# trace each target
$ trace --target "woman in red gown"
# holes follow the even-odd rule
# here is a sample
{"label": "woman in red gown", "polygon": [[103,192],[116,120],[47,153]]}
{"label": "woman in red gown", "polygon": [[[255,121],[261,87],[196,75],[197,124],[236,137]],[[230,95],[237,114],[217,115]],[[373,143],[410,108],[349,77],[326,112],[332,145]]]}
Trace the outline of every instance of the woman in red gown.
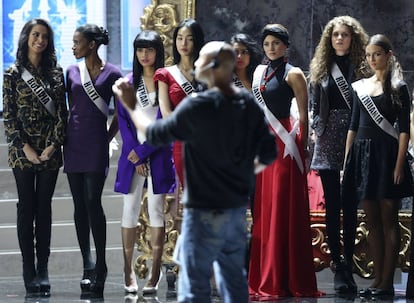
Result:
{"label": "woman in red gown", "polygon": [[[262,45],[268,61],[268,65],[259,65],[256,69],[253,81],[253,92],[258,102],[262,104],[266,115],[276,136],[276,142],[278,149],[278,158],[261,173],[257,176],[253,220],[252,242],[250,262],[249,279],[250,296],[255,299],[263,300],[289,296],[312,297],[319,295],[317,288],[312,252],[306,172],[304,160],[308,139],[308,101],[306,80],[302,71],[288,63],[286,57],[286,51],[289,45],[289,36],[286,28],[278,24],[267,24],[262,32]],[[290,110],[292,98],[296,98],[299,112],[299,119],[293,126],[290,121]]]}

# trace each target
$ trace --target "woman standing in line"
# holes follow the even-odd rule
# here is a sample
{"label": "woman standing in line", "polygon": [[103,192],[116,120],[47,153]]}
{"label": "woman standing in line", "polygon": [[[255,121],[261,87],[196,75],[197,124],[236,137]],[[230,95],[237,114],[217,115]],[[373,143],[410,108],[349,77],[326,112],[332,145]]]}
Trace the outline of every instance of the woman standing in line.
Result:
{"label": "woman standing in line", "polygon": [[[114,191],[124,193],[124,204],[121,225],[124,256],[124,288],[127,293],[136,293],[138,289],[135,275],[132,269],[132,261],[136,239],[136,227],[139,215],[144,183],[147,179],[148,210],[151,230],[152,264],[151,274],[146,285],[143,289],[144,294],[156,293],[161,275],[162,256],[165,238],[164,211],[165,196],[173,187],[175,179],[170,147],[156,148],[146,143],[145,138],[142,134],[138,133],[127,111],[119,102],[117,106],[119,128],[122,138],[122,151],[119,159]],[[164,49],[161,37],[154,31],[141,31],[134,40],[134,48],[133,71],[126,76],[134,86],[138,101],[137,105],[145,112],[148,118],[153,121],[160,117],[160,115],[153,78],[155,71],[164,66]]]}
{"label": "woman standing in line", "polygon": [[[198,58],[200,50],[204,43],[204,34],[199,23],[192,19],[183,19],[175,29],[173,35],[173,53],[174,65],[169,67],[158,69],[155,74],[154,79],[158,93],[158,97],[161,113],[163,118],[168,117],[178,104],[188,95],[196,91],[198,83],[196,81],[193,74],[194,67],[194,63]],[[183,166],[182,157],[182,143],[176,140],[173,145],[173,159],[180,186],[184,186]]]}
{"label": "woman standing in line", "polygon": [[[360,202],[365,212],[369,231],[368,240],[371,253],[373,257],[375,278],[370,288],[360,290],[360,295],[373,296],[394,296],[394,290],[393,281],[400,244],[400,230],[398,220],[398,215],[401,198],[412,196],[412,180],[406,156],[408,146],[410,122],[410,99],[407,85],[403,80],[401,67],[394,54],[390,40],[384,35],[378,34],[371,37],[366,48],[366,58],[374,73],[372,77],[362,79],[352,84],[355,94],[351,121],[346,143],[346,161],[343,181],[344,193],[350,194],[350,200]],[[394,127],[395,122],[398,126],[398,132]]]}
{"label": "woman standing in line", "polygon": [[257,46],[257,42],[252,39],[249,35],[242,33],[238,33],[231,37],[230,41],[236,53],[237,57],[235,69],[235,75],[233,79],[236,85],[241,88],[245,88],[251,92],[252,88],[253,75],[256,67],[260,64],[261,60],[261,51]]}
{"label": "woman standing in line", "polygon": [[[356,223],[356,204],[341,199],[340,186],[340,172],[343,166],[346,136],[349,126],[352,104],[352,92],[351,83],[366,74],[365,67],[365,46],[368,40],[368,36],[358,21],[350,16],[338,16],[329,21],[325,27],[313,58],[310,64],[310,103],[312,107],[313,121],[312,127],[315,131],[315,146],[311,165],[311,169],[318,171],[320,176],[324,192],[326,212],[326,228],[330,253],[332,260],[334,272],[334,290],[340,293],[355,292],[357,288],[352,275],[352,270]],[[343,212],[344,259],[341,255],[341,208]]]}
{"label": "woman standing in line", "polygon": [[[254,73],[253,86],[253,93],[259,103],[263,105],[266,116],[276,136],[276,142],[278,149],[278,158],[262,172],[257,176],[254,206],[252,240],[249,275],[250,294],[261,299],[267,299],[290,296],[302,296],[311,297],[319,294],[317,290],[312,251],[305,163],[305,151],[308,141],[308,100],[306,79],[301,69],[288,63],[286,52],[290,44],[288,30],[280,24],[267,24],[262,31],[262,45],[266,56],[269,61],[268,65],[259,65]],[[293,96],[297,100],[299,119],[292,127],[290,120],[290,110]]]}
{"label": "woman standing in line", "polygon": [[[79,245],[82,254],[84,271],[81,283],[82,293],[87,296],[96,297],[103,297],[104,285],[107,274],[107,267],[105,258],[106,236],[106,220],[101,199],[103,188],[109,167],[109,143],[118,129],[115,116],[112,122],[109,131],[107,130],[108,106],[113,94],[111,88],[113,83],[123,75],[116,66],[102,60],[98,54],[98,48],[102,45],[107,45],[109,41],[108,31],[93,24],[87,24],[76,29],[73,38],[73,52],[76,59],[85,58],[78,63],[67,68],[67,88],[69,103],[69,116],[67,136],[64,146],[64,171],[67,175],[74,203],[74,218]],[[90,231],[92,231],[96,250],[96,264],[92,259],[90,247]]]}
{"label": "woman standing in line", "polygon": [[32,19],[25,24],[20,34],[15,64],[5,71],[3,82],[3,111],[5,131],[8,144],[8,162],[13,171],[16,183],[18,195],[17,212],[17,234],[23,262],[23,278],[27,296],[35,295],[50,296],[50,284],[48,274],[48,260],[50,253],[51,227],[51,204],[59,169],[62,165],[62,159],[61,146],[64,142],[67,114],[63,71],[57,64],[54,42],[54,33],[49,23],[42,19]]}

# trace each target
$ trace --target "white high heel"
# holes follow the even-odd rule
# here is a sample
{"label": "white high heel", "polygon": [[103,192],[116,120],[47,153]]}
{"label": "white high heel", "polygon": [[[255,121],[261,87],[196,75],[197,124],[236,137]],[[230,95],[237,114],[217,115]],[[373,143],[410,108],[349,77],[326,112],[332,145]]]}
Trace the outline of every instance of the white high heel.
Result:
{"label": "white high heel", "polygon": [[157,292],[159,284],[161,280],[163,275],[162,270],[160,270],[160,273],[159,278],[155,286],[144,286],[142,290],[143,294],[143,295],[154,294]]}
{"label": "white high heel", "polygon": [[126,293],[131,294],[136,294],[138,291],[138,285],[134,285],[128,286],[124,285],[124,289]]}
{"label": "white high heel", "polygon": [[124,287],[125,293],[130,294],[136,294],[138,291],[138,285],[135,277],[134,275],[133,282],[130,286],[128,286],[124,284]]}

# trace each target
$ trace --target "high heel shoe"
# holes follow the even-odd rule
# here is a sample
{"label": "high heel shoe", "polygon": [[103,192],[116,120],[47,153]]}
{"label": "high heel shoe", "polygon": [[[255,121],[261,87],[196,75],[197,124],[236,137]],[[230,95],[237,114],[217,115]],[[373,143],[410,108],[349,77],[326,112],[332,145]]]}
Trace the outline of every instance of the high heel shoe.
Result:
{"label": "high heel shoe", "polygon": [[91,291],[90,290],[91,285],[94,273],[94,269],[84,269],[82,279],[80,282],[80,286],[82,293],[87,292]]}
{"label": "high heel shoe", "polygon": [[144,286],[142,290],[143,294],[144,295],[155,294],[157,292],[159,284],[161,280],[163,275],[162,271],[161,269],[159,276],[159,278],[155,286],[148,286],[148,282],[146,286]]}
{"label": "high heel shoe", "polygon": [[38,297],[40,294],[40,286],[36,279],[32,279],[34,280],[28,283],[25,283],[26,294],[25,297],[27,298]]}
{"label": "high heel shoe", "polygon": [[48,271],[47,268],[41,268],[43,269],[39,269],[36,276],[36,280],[39,285],[39,292],[40,296],[45,297],[50,297],[50,288],[51,288],[48,275]]}
{"label": "high heel shoe", "polygon": [[90,287],[90,298],[103,298],[104,288],[105,283],[107,275],[107,271],[102,272],[96,273]]}
{"label": "high heel shoe", "polygon": [[138,291],[138,286],[135,282],[135,284],[133,284],[129,286],[124,285],[124,287],[125,293],[130,294],[136,294]]}

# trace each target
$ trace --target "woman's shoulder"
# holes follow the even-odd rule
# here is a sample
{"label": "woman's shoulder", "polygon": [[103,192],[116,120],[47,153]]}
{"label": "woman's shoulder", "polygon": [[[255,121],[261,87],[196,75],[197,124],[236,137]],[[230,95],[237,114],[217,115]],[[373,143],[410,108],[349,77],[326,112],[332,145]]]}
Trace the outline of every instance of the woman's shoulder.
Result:
{"label": "woman's shoulder", "polygon": [[157,81],[168,82],[171,78],[172,77],[167,67],[161,67],[163,68],[158,68],[155,72],[154,76],[154,80]]}
{"label": "woman's shoulder", "polygon": [[109,73],[114,74],[118,75],[116,76],[122,75],[122,73],[119,67],[118,66],[113,64],[109,62],[106,62],[105,65],[104,69],[107,69]]}
{"label": "woman's shoulder", "polygon": [[19,74],[19,71],[16,65],[17,64],[12,64],[12,65],[5,69],[4,73],[7,74],[11,75],[15,75]]}

